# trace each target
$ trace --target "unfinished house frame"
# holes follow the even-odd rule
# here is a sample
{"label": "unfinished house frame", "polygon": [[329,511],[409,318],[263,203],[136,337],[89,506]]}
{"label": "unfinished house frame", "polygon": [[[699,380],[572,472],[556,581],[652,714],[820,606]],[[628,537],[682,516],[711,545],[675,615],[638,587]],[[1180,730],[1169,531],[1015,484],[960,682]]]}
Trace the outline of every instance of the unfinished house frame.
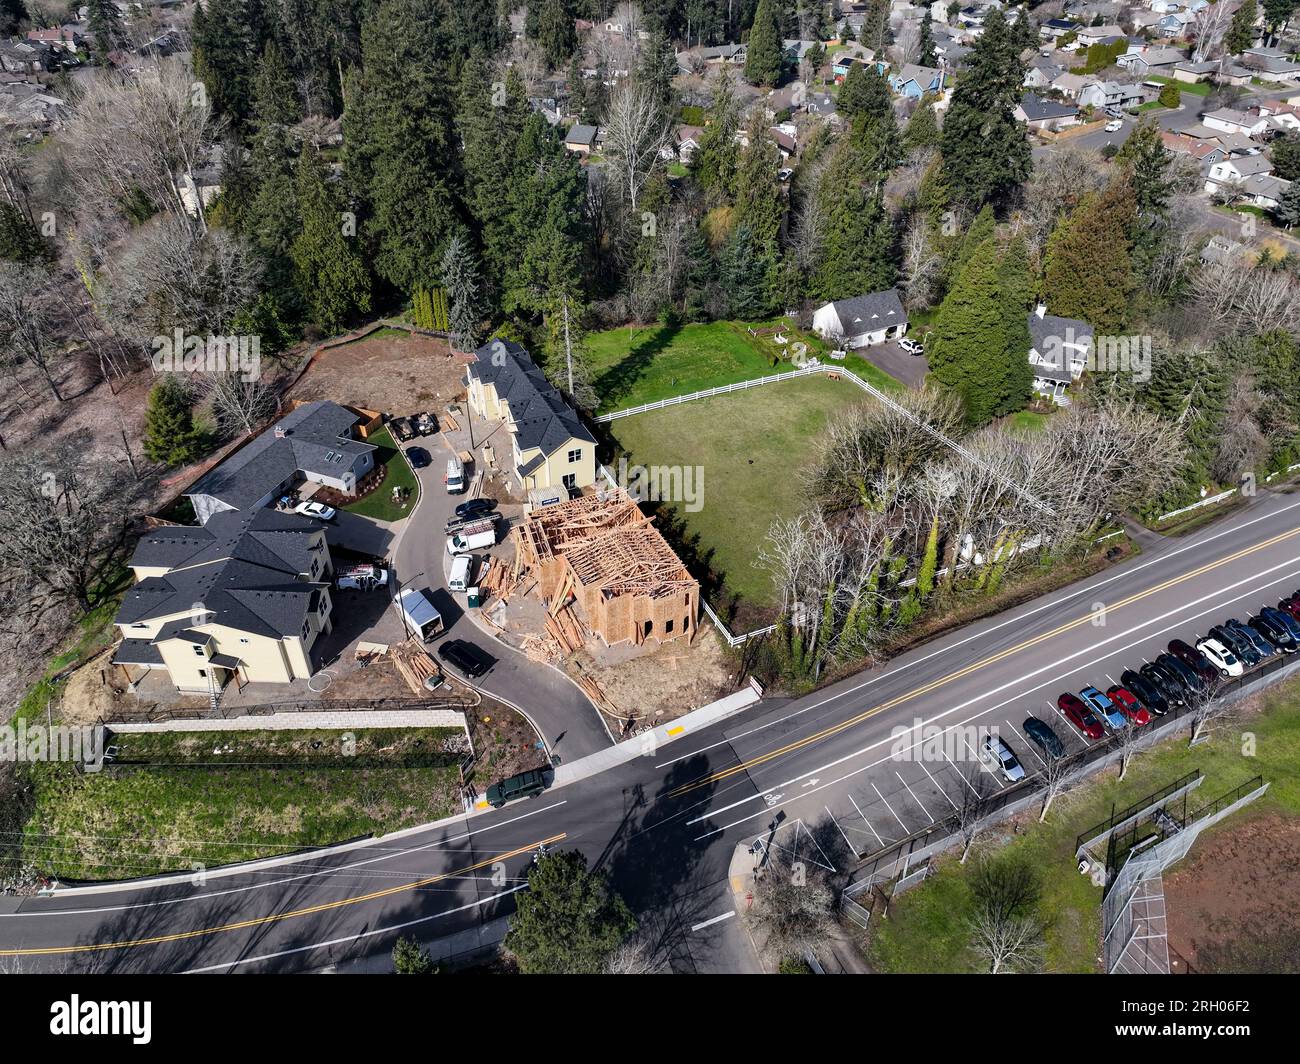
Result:
{"label": "unfinished house frame", "polygon": [[699,586],[660,533],[623,489],[610,489],[531,511],[515,534],[521,559],[537,578],[539,591],[554,613],[564,608],[571,596],[583,609],[588,626],[608,645],[626,642],[642,645],[649,637],[662,641],[684,637],[693,640],[699,608]]}

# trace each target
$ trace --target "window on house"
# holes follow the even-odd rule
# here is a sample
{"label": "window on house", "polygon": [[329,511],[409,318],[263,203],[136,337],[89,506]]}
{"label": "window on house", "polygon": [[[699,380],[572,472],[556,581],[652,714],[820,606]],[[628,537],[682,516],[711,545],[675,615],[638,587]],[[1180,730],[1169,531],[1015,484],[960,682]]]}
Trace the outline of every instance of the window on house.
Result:
{"label": "window on house", "polygon": [[582,451],[580,448],[571,450],[568,453],[567,459],[570,464],[578,463],[582,457]]}
{"label": "window on house", "polygon": [[240,638],[238,642],[242,645],[248,645],[250,641],[246,638]]}
{"label": "window on house", "polygon": [[305,621],[302,630],[302,638],[305,639],[307,638],[310,630],[310,626],[309,622]]}
{"label": "window on house", "polygon": [[200,645],[194,645],[193,649],[197,656],[204,656],[204,648]]}
{"label": "window on house", "polygon": [[665,634],[672,634],[674,627],[674,622],[671,618],[665,621],[665,626],[664,628]]}

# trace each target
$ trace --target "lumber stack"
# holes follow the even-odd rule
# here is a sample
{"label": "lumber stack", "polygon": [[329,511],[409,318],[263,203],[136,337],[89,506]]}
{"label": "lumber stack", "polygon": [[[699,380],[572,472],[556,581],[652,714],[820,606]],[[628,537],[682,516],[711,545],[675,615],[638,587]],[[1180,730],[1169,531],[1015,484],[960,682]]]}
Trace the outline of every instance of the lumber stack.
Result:
{"label": "lumber stack", "polygon": [[548,633],[567,654],[582,648],[585,642],[585,633],[581,624],[569,608],[564,607],[557,612],[553,611],[545,618],[545,626]]}
{"label": "lumber stack", "polygon": [[440,669],[432,657],[412,638],[392,648],[392,658],[399,672],[414,694],[422,696],[427,694],[427,689],[424,685],[424,681],[431,676],[441,677]]}

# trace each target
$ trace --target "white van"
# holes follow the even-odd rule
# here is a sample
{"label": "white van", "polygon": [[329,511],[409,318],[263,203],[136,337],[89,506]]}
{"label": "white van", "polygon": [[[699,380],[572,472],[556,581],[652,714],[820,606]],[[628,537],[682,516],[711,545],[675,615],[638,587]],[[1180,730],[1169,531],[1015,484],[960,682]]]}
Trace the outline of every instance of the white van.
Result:
{"label": "white van", "polygon": [[463,493],[465,489],[464,466],[459,457],[453,456],[447,459],[445,482],[447,493],[452,494]]}
{"label": "white van", "polygon": [[496,539],[496,531],[491,522],[486,522],[479,525],[468,527],[448,538],[446,547],[448,554],[453,556],[462,555],[478,549],[494,546]]}
{"label": "white van", "polygon": [[458,555],[453,559],[447,585],[452,592],[465,592],[469,583],[470,576],[473,565],[473,559],[471,555]]}

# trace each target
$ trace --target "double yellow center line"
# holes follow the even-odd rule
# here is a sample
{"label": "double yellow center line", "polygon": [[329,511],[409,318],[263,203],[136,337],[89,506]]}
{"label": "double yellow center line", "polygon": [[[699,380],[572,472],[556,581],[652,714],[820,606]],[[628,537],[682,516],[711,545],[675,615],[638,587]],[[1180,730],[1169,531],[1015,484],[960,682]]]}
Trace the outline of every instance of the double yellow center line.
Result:
{"label": "double yellow center line", "polygon": [[[845,731],[874,716],[922,696],[1045,641],[1094,621],[1095,614],[1090,612],[1041,634],[898,696],[882,704],[806,737],[681,786],[670,793],[670,797],[675,797],[750,770],[767,762]],[[1300,528],[1295,528],[1125,598],[1105,608],[1107,613],[1129,605],[1300,535]]]}
{"label": "double yellow center line", "polygon": [[137,939],[111,942],[19,949],[0,949],[0,956],[35,956],[94,952],[150,946],[193,939],[252,928],[338,909],[420,889],[427,886],[476,871],[524,854],[537,851],[541,846],[552,846],[561,842],[568,836],[565,832],[483,860],[465,867],[365,894],[270,915],[242,920],[216,926]]}

